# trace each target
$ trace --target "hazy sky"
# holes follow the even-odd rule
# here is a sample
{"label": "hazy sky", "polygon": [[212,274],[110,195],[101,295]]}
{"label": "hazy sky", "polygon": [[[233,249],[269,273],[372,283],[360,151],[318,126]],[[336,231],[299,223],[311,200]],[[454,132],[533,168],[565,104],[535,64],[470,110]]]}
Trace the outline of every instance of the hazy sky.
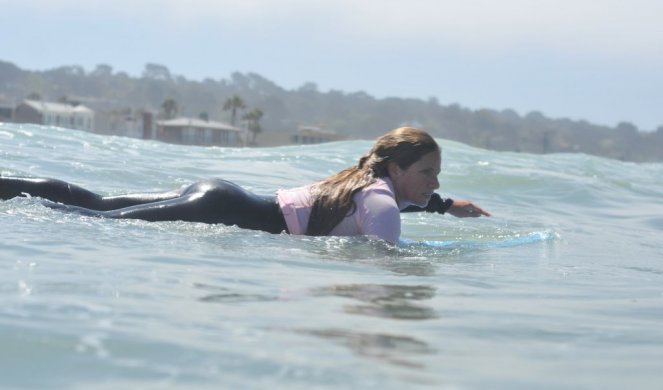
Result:
{"label": "hazy sky", "polygon": [[653,130],[663,124],[663,1],[655,0],[247,0],[0,0],[0,60],[9,61],[25,69],[43,70],[65,65],[82,65],[88,72],[101,62],[138,77],[148,62],[166,65],[174,73],[194,80],[228,78],[232,72],[255,72],[290,90],[310,81],[316,83],[320,90],[364,91],[378,98],[390,96],[422,98],[437,97],[441,104],[457,103],[468,108],[514,109],[522,115],[536,109],[550,117],[567,117],[614,126],[620,121],[630,121],[645,130]]}

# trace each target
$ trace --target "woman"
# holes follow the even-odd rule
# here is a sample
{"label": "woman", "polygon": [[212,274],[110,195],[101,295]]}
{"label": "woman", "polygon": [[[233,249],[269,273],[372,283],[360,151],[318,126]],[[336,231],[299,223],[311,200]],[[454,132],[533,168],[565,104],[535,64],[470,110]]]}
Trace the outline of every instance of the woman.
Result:
{"label": "woman", "polygon": [[468,200],[443,199],[433,191],[440,187],[437,177],[441,170],[441,151],[435,140],[427,133],[417,128],[403,127],[391,131],[379,138],[369,153],[359,159],[359,163],[319,182],[303,187],[277,191],[276,196],[260,196],[253,194],[230,182],[217,179],[202,181],[172,192],[160,193],[132,194],[104,197],[77,186],[58,180],[51,179],[0,177],[0,200],[26,195],[41,197],[59,204],[47,203],[49,207],[77,212],[86,215],[114,218],[139,219],[150,221],[168,221],[175,220],[232,225],[248,229],[277,233],[316,235],[361,235],[384,240],[395,245],[400,237],[400,211],[423,211],[443,213],[447,212],[458,217],[474,217],[491,215]]}

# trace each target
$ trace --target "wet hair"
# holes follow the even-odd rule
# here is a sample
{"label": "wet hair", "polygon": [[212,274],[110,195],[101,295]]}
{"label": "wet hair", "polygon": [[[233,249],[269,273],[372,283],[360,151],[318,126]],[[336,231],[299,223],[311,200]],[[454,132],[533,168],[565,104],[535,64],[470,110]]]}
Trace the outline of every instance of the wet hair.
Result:
{"label": "wet hair", "polygon": [[314,200],[307,228],[306,234],[316,236],[329,234],[345,217],[355,212],[357,208],[352,196],[380,178],[389,176],[388,169],[389,162],[394,162],[402,169],[407,169],[425,155],[440,149],[433,137],[423,130],[411,127],[402,127],[393,130],[378,138],[370,151],[360,158],[357,165],[347,168],[315,184],[312,188]]}

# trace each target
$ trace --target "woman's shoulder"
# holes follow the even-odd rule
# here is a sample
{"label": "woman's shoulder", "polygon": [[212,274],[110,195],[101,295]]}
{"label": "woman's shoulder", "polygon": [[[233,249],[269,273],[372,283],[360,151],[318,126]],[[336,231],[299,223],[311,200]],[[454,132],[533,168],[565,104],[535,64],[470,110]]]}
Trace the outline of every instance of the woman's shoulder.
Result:
{"label": "woman's shoulder", "polygon": [[371,204],[375,206],[379,205],[383,208],[398,208],[394,193],[393,186],[388,178],[378,178],[377,180],[364,188],[358,195],[355,200],[357,202]]}
{"label": "woman's shoulder", "polygon": [[398,207],[390,180],[388,179],[379,179],[364,189],[359,197],[355,199],[357,210],[355,217],[362,234],[380,238],[391,243],[396,243],[400,235],[400,211]]}
{"label": "woman's shoulder", "polygon": [[377,191],[375,192],[385,191],[391,193],[393,196],[394,192],[393,185],[391,181],[387,176],[383,178],[376,178],[376,180],[364,188],[365,191]]}

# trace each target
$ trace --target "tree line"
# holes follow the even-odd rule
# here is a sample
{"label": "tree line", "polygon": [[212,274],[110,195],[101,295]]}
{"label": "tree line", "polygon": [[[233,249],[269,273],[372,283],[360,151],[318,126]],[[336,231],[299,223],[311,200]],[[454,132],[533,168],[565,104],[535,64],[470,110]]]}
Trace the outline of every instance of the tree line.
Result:
{"label": "tree line", "polygon": [[320,91],[315,83],[306,83],[295,89],[288,90],[255,73],[234,72],[227,78],[196,81],[172,74],[166,66],[148,63],[138,78],[103,64],[88,72],[79,66],[66,66],[44,71],[23,70],[10,63],[0,61],[0,96],[21,100],[34,92],[50,100],[65,96],[84,103],[96,110],[166,110],[166,102],[171,98],[179,114],[234,122],[239,118],[243,119],[254,137],[261,132],[291,133],[300,125],[313,125],[354,138],[372,139],[392,128],[402,125],[420,126],[435,136],[493,150],[535,153],[568,153],[579,152],[635,162],[663,161],[663,126],[652,132],[643,132],[630,122],[622,122],[614,127],[596,125],[587,121],[548,117],[536,111],[521,115],[513,110],[469,109],[458,104],[442,105],[435,99],[376,98],[364,92]]}

